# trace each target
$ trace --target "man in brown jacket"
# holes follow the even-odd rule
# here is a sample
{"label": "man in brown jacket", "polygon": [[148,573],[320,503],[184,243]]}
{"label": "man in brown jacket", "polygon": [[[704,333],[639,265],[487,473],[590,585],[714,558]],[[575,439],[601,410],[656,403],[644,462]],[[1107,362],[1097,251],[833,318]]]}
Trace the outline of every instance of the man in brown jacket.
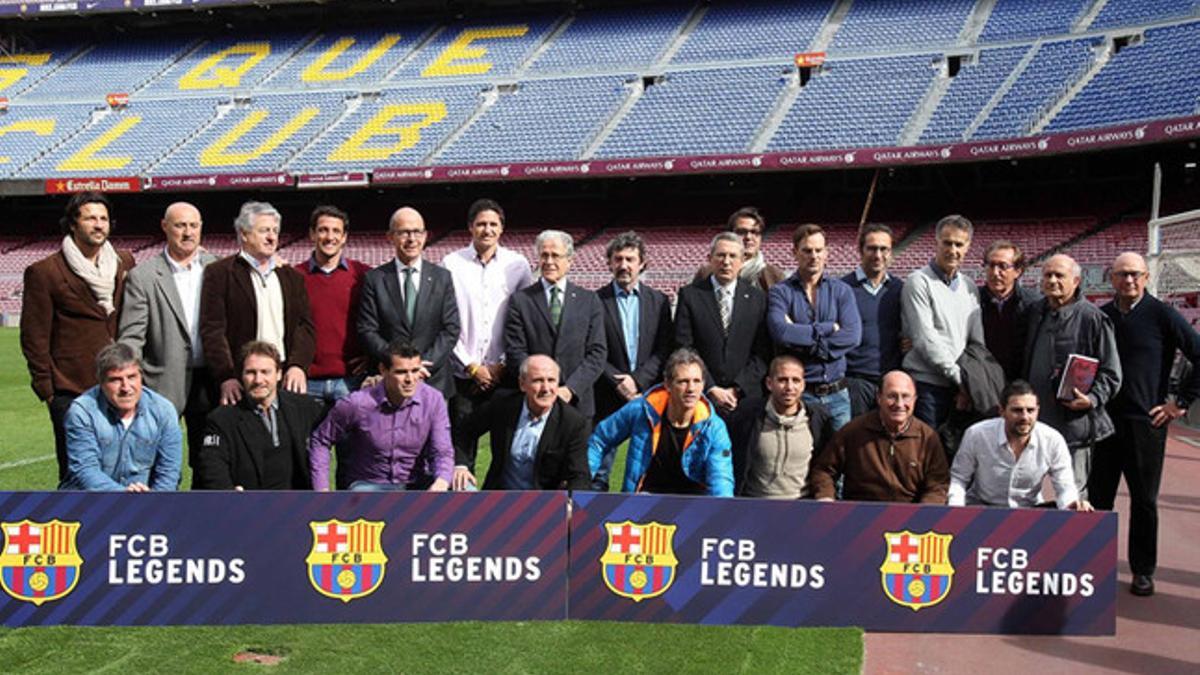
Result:
{"label": "man in brown jacket", "polygon": [[945,504],[947,500],[949,472],[944,451],[936,431],[912,415],[916,399],[916,386],[911,377],[902,371],[891,371],[882,378],[877,400],[879,408],[857,417],[836,433],[832,440],[815,460],[809,475],[809,492],[817,499],[830,502],[835,496],[835,482],[840,475],[844,480],[842,495],[845,500]]}
{"label": "man in brown jacket", "polygon": [[66,449],[64,423],[67,410],[76,396],[97,384],[94,366],[95,355],[115,338],[126,275],[136,262],[128,251],[116,251],[108,240],[110,232],[110,201],[98,192],[80,192],[68,201],[61,223],[66,234],[59,251],[28,267],[24,274],[23,304],[20,325],[20,342],[31,376],[32,387],[37,396],[48,404],[55,437],[55,448],[60,482],[66,475]]}
{"label": "man in brown jacket", "polygon": [[307,371],[313,360],[315,345],[315,330],[303,276],[292,268],[279,266],[275,255],[279,240],[281,217],[278,211],[268,203],[251,201],[243,204],[235,225],[242,251],[205,267],[201,304],[201,340],[208,369],[220,388],[220,405],[232,405],[241,399],[240,367],[235,365],[234,356],[248,342],[258,340],[272,344],[280,353],[284,369],[282,388],[292,393],[305,394],[307,386]]}

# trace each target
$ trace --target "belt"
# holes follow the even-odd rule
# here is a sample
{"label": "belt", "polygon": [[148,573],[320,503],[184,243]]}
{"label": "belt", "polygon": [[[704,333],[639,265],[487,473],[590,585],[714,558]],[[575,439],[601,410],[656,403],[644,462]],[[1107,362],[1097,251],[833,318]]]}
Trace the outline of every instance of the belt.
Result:
{"label": "belt", "polygon": [[806,390],[810,393],[816,396],[826,396],[845,389],[847,385],[844,377],[834,382],[828,383],[824,383],[806,384]]}

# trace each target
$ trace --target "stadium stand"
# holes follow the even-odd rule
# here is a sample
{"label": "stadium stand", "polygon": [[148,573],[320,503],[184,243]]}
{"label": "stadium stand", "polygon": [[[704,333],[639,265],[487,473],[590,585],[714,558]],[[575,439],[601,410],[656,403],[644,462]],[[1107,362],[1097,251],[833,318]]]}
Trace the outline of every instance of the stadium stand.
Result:
{"label": "stadium stand", "polygon": [[567,73],[585,70],[648,66],[656,62],[676,34],[682,27],[693,6],[689,5],[683,5],[628,8],[607,8],[586,10],[566,19],[568,23],[546,50],[535,59],[529,72],[536,73]]}
{"label": "stadium stand", "polygon": [[831,50],[847,50],[878,51],[896,47],[937,44],[954,45],[975,5],[975,0],[945,0],[935,3],[916,3],[905,0],[876,0],[871,2],[857,2],[853,3],[834,39]]}
{"label": "stadium stand", "polygon": [[978,139],[993,139],[1015,137],[1028,134],[1036,122],[1065,91],[1068,86],[1086,72],[1097,47],[1094,41],[1085,39],[1062,42],[1051,42],[1041,45],[1029,65],[1024,69],[972,137]]}
{"label": "stadium stand", "polygon": [[[127,93],[138,90],[194,47],[198,40],[182,41],[172,38],[152,38],[130,42],[126,40],[94,45],[60,66],[50,77],[31,87],[22,94],[22,100],[42,102],[73,102],[82,100],[100,104],[107,93]],[[102,83],[105,91],[98,91],[96,83]]]}
{"label": "stadium stand", "polygon": [[1195,0],[1109,0],[1091,23],[1090,28],[1099,29],[1133,25],[1194,15],[1200,7],[1200,3]]}
{"label": "stadium stand", "polygon": [[336,31],[325,34],[306,45],[258,88],[289,91],[334,88],[350,88],[347,81],[364,82],[382,82],[397,63],[409,58],[434,28],[433,24],[400,25],[390,29]]}
{"label": "stadium stand", "polygon": [[1026,0],[997,0],[980,35],[979,42],[989,42],[1015,40],[1065,34],[1071,31],[1074,24],[1093,3],[1092,0],[1043,0],[1039,2],[1030,2]]}
{"label": "stadium stand", "polygon": [[973,63],[964,65],[950,83],[942,102],[935,110],[920,139],[922,143],[933,143],[965,140],[966,131],[992,99],[1030,48],[1021,46],[1008,48],[981,50]]}
{"label": "stadium stand", "polygon": [[688,35],[671,62],[676,64],[713,63],[743,60],[778,58],[796,51],[805,51],[812,45],[833,6],[830,2],[777,1],[755,4],[729,2],[712,2],[706,9],[702,6],[703,16]]}

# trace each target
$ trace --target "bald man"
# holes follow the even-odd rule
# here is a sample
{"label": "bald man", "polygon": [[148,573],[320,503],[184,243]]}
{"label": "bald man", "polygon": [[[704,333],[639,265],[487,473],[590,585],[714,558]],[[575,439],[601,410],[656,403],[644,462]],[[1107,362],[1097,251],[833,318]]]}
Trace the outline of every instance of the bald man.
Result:
{"label": "bald man", "polygon": [[448,402],[455,394],[449,357],[460,335],[460,322],[452,277],[446,269],[423,260],[422,256],[428,236],[423,216],[410,206],[397,209],[390,219],[388,235],[396,250],[395,259],[367,273],[363,280],[357,325],[360,340],[369,357],[377,364],[387,362],[387,346],[398,338],[410,342],[423,356],[423,374],[427,383],[440,391]]}
{"label": "bald man", "polygon": [[195,454],[200,448],[207,413],[215,406],[215,383],[206,366],[200,336],[200,307],[204,268],[217,258],[201,249],[203,223],[199,210],[188,202],[175,202],[166,209],[160,224],[167,240],[162,255],[155,256],[133,269],[128,276],[117,340],[132,347],[142,361],[145,385],[168,399],[186,422],[189,465],[194,466]]}
{"label": "bald man", "polygon": [[[1121,388],[1122,374],[1111,320],[1081,294],[1082,271],[1077,262],[1067,255],[1057,253],[1043,264],[1041,286],[1044,298],[1030,312],[1025,351],[1024,378],[1032,385],[1040,403],[1039,419],[1060,432],[1066,440],[1072,456],[1076,485],[1082,499],[1088,499],[1088,479],[1091,472],[1092,450],[1097,443],[1113,434],[1113,424],[1105,407]],[[1098,363],[1093,383],[1084,390],[1074,387],[1058,395],[1068,357],[1073,354],[1095,359]]]}
{"label": "bald man", "polygon": [[[1157,559],[1157,498],[1160,485],[1169,423],[1183,416],[1200,391],[1200,336],[1174,308],[1145,291],[1149,276],[1145,260],[1138,253],[1124,252],[1113,261],[1109,275],[1116,298],[1100,308],[1113,325],[1123,377],[1121,390],[1107,405],[1116,432],[1096,448],[1091,482],[1092,500],[1097,509],[1112,510],[1119,481],[1124,475],[1130,495],[1130,515],[1128,556],[1133,577],[1130,591],[1137,596],[1153,595]],[[1181,384],[1173,399],[1168,396],[1170,373],[1178,351],[1192,364],[1191,376]]]}
{"label": "bald man", "polygon": [[808,476],[810,494],[818,500],[831,501],[835,498],[837,478],[844,477],[843,498],[847,500],[945,504],[948,496],[949,471],[944,450],[937,434],[930,426],[914,416],[917,399],[917,387],[912,377],[901,371],[891,371],[882,378],[877,398],[878,409],[863,414],[842,427],[814,460]]}

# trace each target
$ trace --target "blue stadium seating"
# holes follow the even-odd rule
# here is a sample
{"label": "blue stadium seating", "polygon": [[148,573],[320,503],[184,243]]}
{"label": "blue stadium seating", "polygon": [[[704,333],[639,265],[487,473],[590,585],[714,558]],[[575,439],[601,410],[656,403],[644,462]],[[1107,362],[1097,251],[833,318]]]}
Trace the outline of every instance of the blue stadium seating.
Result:
{"label": "blue stadium seating", "polygon": [[578,72],[590,70],[647,66],[655,63],[681,28],[691,10],[691,5],[607,8],[582,11],[570,19],[566,28],[534,62],[529,72],[542,73]]}
{"label": "blue stadium seating", "polygon": [[1014,137],[1025,135],[1056,99],[1087,70],[1093,58],[1096,42],[1090,38],[1070,41],[1046,43],[1039,47],[1036,55],[973,135],[972,139],[994,139]]}
{"label": "blue stadium seating", "polygon": [[1092,4],[1092,0],[997,0],[979,38],[980,42],[1024,39],[1052,35],[1061,35],[1069,32],[1073,24]]}
{"label": "blue stadium seating", "polygon": [[965,131],[991,99],[1030,47],[1020,46],[980,51],[975,63],[963,65],[950,84],[920,139],[922,143],[956,142],[964,140]]}
{"label": "blue stadium seating", "polygon": [[[450,79],[471,77],[483,79],[511,78],[515,76],[519,67],[526,63],[548,35],[559,19],[555,14],[492,17],[486,20],[460,20],[441,27],[436,34],[423,49],[388,78],[389,86],[421,80],[432,86]],[[459,51],[446,51],[453,46]]]}
{"label": "blue stadium seating", "polygon": [[914,2],[910,0],[873,0],[869,2],[854,2],[841,27],[835,35],[830,51],[851,49],[876,50],[906,46],[953,45],[966,24],[966,20],[975,6],[975,0],[940,0],[936,2]]}
{"label": "blue stadium seating", "polygon": [[[198,40],[182,41],[175,38],[153,38],[148,40],[114,42],[97,45],[61,66],[51,77],[26,91],[22,96],[22,101],[51,102],[70,102],[90,99],[96,103],[103,103],[107,93],[130,93],[139,89],[191,48]],[[103,91],[98,91],[97,82],[102,85]]]}
{"label": "blue stadium seating", "polygon": [[95,106],[86,104],[76,104],[52,106],[29,106],[13,104],[0,119],[0,177],[9,178],[25,165],[41,156],[45,151],[61,142],[84,126],[90,118]]}
{"label": "blue stadium seating", "polygon": [[1102,9],[1090,26],[1091,29],[1101,29],[1132,25],[1160,20],[1185,17],[1200,12],[1200,0],[1109,0]]}
{"label": "blue stadium seating", "polygon": [[713,2],[673,58],[673,63],[713,63],[727,61],[768,58],[787,59],[799,52],[808,51],[832,7],[833,2],[798,2],[782,0],[774,0],[761,4],[749,4],[734,2]]}
{"label": "blue stadium seating", "polygon": [[333,88],[356,88],[375,86],[420,44],[421,39],[434,28],[431,24],[402,24],[390,29],[330,31],[299,51],[297,55],[258,89],[265,89],[294,91]]}

